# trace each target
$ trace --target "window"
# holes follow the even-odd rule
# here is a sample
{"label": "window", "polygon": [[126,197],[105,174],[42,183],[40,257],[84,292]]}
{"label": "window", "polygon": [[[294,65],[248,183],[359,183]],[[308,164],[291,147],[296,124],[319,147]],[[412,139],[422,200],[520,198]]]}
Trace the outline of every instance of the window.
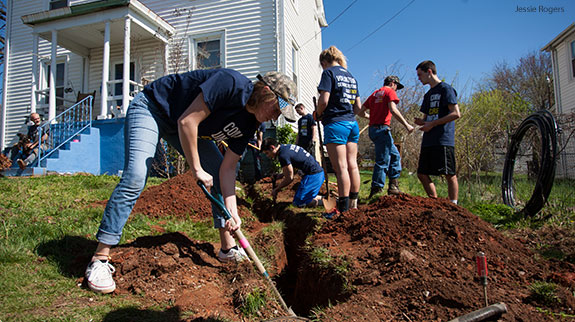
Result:
{"label": "window", "polygon": [[[62,63],[57,63],[55,83],[56,87],[56,106],[64,106],[64,97],[65,71],[66,65],[63,61]],[[41,100],[42,104],[49,104],[49,92],[51,64],[48,60],[43,65],[43,78],[42,82],[43,86],[43,93],[45,94]]]}
{"label": "window", "polygon": [[292,79],[297,86],[298,83],[298,51],[294,45],[292,48]]}
{"label": "window", "polygon": [[[113,74],[114,76],[114,80],[123,80],[123,63],[119,63],[114,65],[114,70]],[[122,96],[122,89],[123,85],[122,81],[114,84],[114,96]],[[130,62],[130,66],[129,77],[130,80],[135,81],[135,66],[134,62]],[[134,85],[130,84],[129,87],[129,91],[131,94],[134,90]],[[122,98],[116,101],[117,106],[122,106]]]}
{"label": "window", "polygon": [[223,32],[216,32],[208,34],[198,35],[191,38],[191,63],[192,69],[212,69],[224,67],[224,45],[225,41]]}
{"label": "window", "polygon": [[575,41],[572,41],[570,45],[571,53],[571,61],[572,73],[572,77],[575,78]]}
{"label": "window", "polygon": [[49,10],[57,9],[67,7],[68,5],[68,0],[50,0],[49,5]]}

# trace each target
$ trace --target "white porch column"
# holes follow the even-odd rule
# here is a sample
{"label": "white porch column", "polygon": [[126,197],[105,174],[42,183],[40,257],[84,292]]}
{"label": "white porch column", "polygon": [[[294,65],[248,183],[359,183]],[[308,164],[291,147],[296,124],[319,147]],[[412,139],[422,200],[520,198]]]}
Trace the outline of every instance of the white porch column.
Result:
{"label": "white porch column", "polygon": [[129,91],[130,87],[130,45],[131,37],[130,39],[131,25],[131,19],[128,17],[125,18],[124,37],[124,42],[123,65],[123,72],[122,101],[122,109],[121,116],[125,116],[127,112],[128,107],[130,100],[130,95]]}
{"label": "white porch column", "polygon": [[100,112],[97,119],[107,119],[108,103],[108,88],[107,83],[109,79],[109,71],[110,49],[110,21],[106,21],[105,25],[104,44],[103,61],[102,72],[101,95],[101,105]]}
{"label": "white porch column", "polygon": [[51,65],[49,79],[49,105],[48,120],[52,120],[55,116],[56,110],[56,83],[55,83],[57,67],[57,31],[52,29],[51,36]]}
{"label": "white porch column", "polygon": [[31,96],[31,113],[36,113],[37,97],[36,92],[38,88],[38,81],[39,77],[38,72],[38,49],[39,37],[37,33],[33,33],[32,54],[32,73]]}
{"label": "white porch column", "polygon": [[164,44],[164,72],[163,76],[164,76],[168,75],[169,71],[169,65],[168,67],[169,61],[169,46],[167,42],[165,43]]}

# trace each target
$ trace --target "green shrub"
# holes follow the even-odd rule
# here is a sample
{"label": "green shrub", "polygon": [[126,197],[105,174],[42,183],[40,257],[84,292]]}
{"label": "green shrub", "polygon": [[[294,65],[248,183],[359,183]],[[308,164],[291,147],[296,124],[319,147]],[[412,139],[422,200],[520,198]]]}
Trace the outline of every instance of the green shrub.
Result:
{"label": "green shrub", "polygon": [[283,144],[295,144],[296,138],[297,138],[297,134],[289,124],[286,124],[280,127],[277,127],[276,134],[278,143]]}

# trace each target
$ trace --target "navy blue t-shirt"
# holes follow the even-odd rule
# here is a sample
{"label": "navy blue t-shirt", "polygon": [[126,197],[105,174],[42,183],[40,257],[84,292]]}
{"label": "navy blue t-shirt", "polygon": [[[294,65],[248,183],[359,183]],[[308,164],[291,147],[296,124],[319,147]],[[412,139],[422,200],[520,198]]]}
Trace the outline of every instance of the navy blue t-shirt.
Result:
{"label": "navy blue t-shirt", "polygon": [[[449,113],[449,105],[457,104],[457,93],[452,87],[444,82],[442,82],[429,90],[425,95],[423,101],[420,111],[428,116],[425,121],[433,121],[443,117]],[[422,147],[437,146],[455,146],[454,138],[455,134],[454,120],[445,124],[432,128],[429,132],[424,132],[422,142]]]}
{"label": "navy blue t-shirt", "polygon": [[306,150],[301,147],[297,145],[287,144],[281,144],[278,152],[277,157],[282,167],[292,164],[292,167],[299,169],[306,175],[315,174],[324,171],[320,165]]}
{"label": "navy blue t-shirt", "polygon": [[248,112],[245,108],[247,102],[253,91],[253,84],[249,79],[238,72],[230,69],[214,69],[212,70],[197,70],[179,74],[168,75],[160,78],[148,85],[143,90],[146,96],[154,102],[161,109],[165,111],[174,127],[177,127],[177,120],[199,94],[203,93],[205,103],[211,112],[209,116],[198,125],[198,137],[213,139],[217,141],[226,141],[233,152],[241,155],[245,149],[248,142],[260,125],[254,114]]}
{"label": "navy blue t-shirt", "polygon": [[325,125],[336,122],[343,121],[355,121],[353,106],[357,97],[359,97],[358,84],[354,77],[344,68],[340,66],[333,66],[323,71],[320,82],[318,86],[318,91],[326,91],[330,93],[328,104],[325,110],[322,114],[322,123]]}
{"label": "navy blue t-shirt", "polygon": [[313,134],[312,127],[316,125],[316,123],[311,114],[308,114],[301,117],[298,121],[298,145],[306,148],[312,139]]}

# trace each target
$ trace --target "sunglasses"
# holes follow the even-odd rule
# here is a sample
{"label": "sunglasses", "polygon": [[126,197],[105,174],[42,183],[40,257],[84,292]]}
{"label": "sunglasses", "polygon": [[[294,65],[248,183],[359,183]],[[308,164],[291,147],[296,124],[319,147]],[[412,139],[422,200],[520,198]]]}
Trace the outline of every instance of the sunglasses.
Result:
{"label": "sunglasses", "polygon": [[278,100],[280,111],[283,111],[286,107],[290,105],[294,106],[296,103],[294,99],[290,98],[286,100],[268,84],[260,74],[257,74],[257,79],[266,85],[276,96]]}

